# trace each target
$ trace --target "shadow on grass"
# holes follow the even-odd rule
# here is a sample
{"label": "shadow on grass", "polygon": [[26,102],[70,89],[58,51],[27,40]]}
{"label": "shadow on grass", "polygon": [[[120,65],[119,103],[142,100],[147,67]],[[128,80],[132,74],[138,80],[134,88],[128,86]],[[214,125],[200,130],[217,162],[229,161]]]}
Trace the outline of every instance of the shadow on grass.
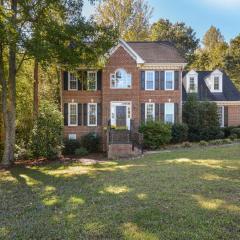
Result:
{"label": "shadow on grass", "polygon": [[11,169],[9,173],[13,180],[0,182],[1,192],[5,203],[1,202],[0,233],[6,239],[20,238],[25,239],[33,238],[42,239],[150,239],[239,239],[240,228],[239,224],[239,163],[236,149],[232,149],[232,155],[227,158],[224,150],[212,151],[207,153],[197,152],[189,152],[169,153],[147,156],[143,159],[130,161],[101,163],[86,165],[74,163],[61,166],[54,164],[48,166],[28,168],[24,167]]}

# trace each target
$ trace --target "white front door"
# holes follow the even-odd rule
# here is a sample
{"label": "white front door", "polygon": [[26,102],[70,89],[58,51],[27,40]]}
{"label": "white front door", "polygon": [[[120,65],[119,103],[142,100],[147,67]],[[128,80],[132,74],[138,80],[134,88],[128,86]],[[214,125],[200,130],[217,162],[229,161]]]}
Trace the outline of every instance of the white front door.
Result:
{"label": "white front door", "polygon": [[124,124],[130,131],[130,122],[132,115],[132,111],[131,102],[117,102],[113,101],[115,102],[111,102],[111,115],[110,117],[111,121],[111,125],[117,127],[124,127]]}

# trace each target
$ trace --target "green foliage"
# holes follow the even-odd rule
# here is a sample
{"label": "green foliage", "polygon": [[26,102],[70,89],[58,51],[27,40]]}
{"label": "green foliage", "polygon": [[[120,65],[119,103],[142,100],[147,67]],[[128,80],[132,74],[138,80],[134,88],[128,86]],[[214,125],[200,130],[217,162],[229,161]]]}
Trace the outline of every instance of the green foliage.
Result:
{"label": "green foliage", "polygon": [[221,129],[219,123],[217,108],[217,106],[215,103],[206,101],[205,102],[201,102],[197,101],[197,98],[195,94],[189,94],[188,98],[183,107],[183,122],[187,124],[189,129],[188,134],[188,139],[191,141],[208,140],[220,138],[224,138],[224,133]]}
{"label": "green foliage", "polygon": [[34,123],[34,127],[32,132],[31,141],[31,146],[32,152],[34,157],[38,157],[55,158],[60,154],[61,150],[61,146],[63,126],[62,121],[63,121],[61,112],[58,109],[56,105],[47,101],[43,101],[40,106],[39,113],[38,117]]}
{"label": "green foliage", "polygon": [[105,26],[113,26],[116,31],[118,32],[118,36],[128,41],[146,40],[148,38],[149,34],[150,23],[150,19],[152,15],[152,9],[145,0],[125,0],[121,1],[111,0],[106,0],[101,2],[98,6],[95,17],[96,21],[100,23]]}
{"label": "green foliage", "polygon": [[186,141],[188,138],[188,128],[187,124],[183,124],[177,123],[172,125],[172,135],[171,142],[174,143],[180,143]]}
{"label": "green foliage", "polygon": [[219,145],[223,144],[223,140],[221,139],[217,139],[209,141],[210,144],[215,145]]}
{"label": "green foliage", "polygon": [[24,148],[23,146],[15,145],[15,152],[14,156],[16,160],[27,160],[32,159],[32,154],[31,149],[27,148],[29,147]]}
{"label": "green foliage", "polygon": [[95,133],[90,133],[82,137],[81,142],[81,146],[87,149],[89,153],[98,152],[100,149],[100,145],[101,139],[99,135]]}
{"label": "green foliage", "polygon": [[157,149],[160,147],[169,143],[171,139],[171,127],[169,124],[165,124],[162,122],[154,121],[156,122],[149,121],[148,122],[141,125],[139,129],[140,132],[143,133],[144,137],[144,147],[148,149]]}
{"label": "green foliage", "polygon": [[237,139],[239,137],[235,134],[231,134],[229,138],[233,141]]}
{"label": "green foliage", "polygon": [[73,155],[75,154],[75,150],[79,148],[80,148],[81,144],[80,146],[80,142],[79,140],[65,139],[64,141],[63,154],[66,155]]}
{"label": "green foliage", "polygon": [[0,159],[2,159],[4,149],[4,145],[1,141],[0,143]]}
{"label": "green foliage", "polygon": [[231,135],[236,135],[238,139],[239,137],[240,139],[240,128],[233,128],[231,131]]}
{"label": "green foliage", "polygon": [[208,142],[203,140],[202,139],[199,143],[200,146],[208,146]]}
{"label": "green foliage", "polygon": [[232,140],[228,138],[222,140],[223,142],[223,144],[231,144],[232,142]]}
{"label": "green foliage", "polygon": [[194,52],[198,46],[199,42],[199,39],[197,39],[196,34],[193,29],[182,22],[172,23],[169,20],[165,19],[160,19],[160,20],[153,24],[151,28],[151,37],[150,35],[151,40],[156,41],[169,41],[173,43],[184,57],[189,61],[191,61],[193,56]]}
{"label": "green foliage", "polygon": [[75,155],[79,157],[85,156],[88,155],[88,150],[86,148],[82,147],[78,148],[75,150]]}
{"label": "green foliage", "polygon": [[187,148],[188,148],[192,147],[192,143],[191,143],[187,141],[182,143],[182,147]]}

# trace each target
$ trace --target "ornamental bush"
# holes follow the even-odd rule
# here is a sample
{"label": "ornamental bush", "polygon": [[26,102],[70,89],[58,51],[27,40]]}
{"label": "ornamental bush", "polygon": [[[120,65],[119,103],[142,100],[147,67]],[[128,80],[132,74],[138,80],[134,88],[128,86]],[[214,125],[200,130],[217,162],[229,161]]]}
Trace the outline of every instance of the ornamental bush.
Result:
{"label": "ornamental bush", "polygon": [[184,124],[177,123],[172,125],[172,135],[171,142],[174,143],[180,143],[186,141],[187,141],[188,137],[188,126],[185,124]]}
{"label": "ornamental bush", "polygon": [[225,137],[224,132],[220,127],[205,127],[200,130],[200,139],[203,140],[207,141],[217,139],[223,139]]}
{"label": "ornamental bush", "polygon": [[74,155],[76,150],[76,149],[80,148],[80,141],[71,139],[66,139],[65,141],[64,139],[64,143],[63,154],[66,155]]}
{"label": "ornamental bush", "polygon": [[98,152],[100,149],[100,145],[101,139],[99,135],[95,133],[90,133],[82,137],[81,142],[81,146],[87,149],[88,152],[91,153]]}
{"label": "ornamental bush", "polygon": [[237,137],[238,138],[240,138],[240,128],[233,128],[231,131],[231,135],[235,134]]}
{"label": "ornamental bush", "polygon": [[34,157],[43,157],[51,159],[57,157],[61,153],[62,143],[61,145],[62,139],[63,123],[62,114],[58,109],[57,105],[48,101],[43,101],[40,105],[39,109],[39,113],[37,118],[34,122],[34,126],[32,131],[31,138],[30,148]]}
{"label": "ornamental bush", "polygon": [[154,121],[149,121],[145,123],[144,123],[140,126],[139,131],[141,133],[143,133],[144,139],[144,147],[148,149],[157,149],[164,145],[168,144],[170,142],[171,138],[171,125],[167,124],[163,124],[165,123],[158,121],[152,122]]}
{"label": "ornamental bush", "polygon": [[79,148],[75,150],[75,155],[79,157],[82,157],[88,155],[88,152],[86,148],[82,147]]}

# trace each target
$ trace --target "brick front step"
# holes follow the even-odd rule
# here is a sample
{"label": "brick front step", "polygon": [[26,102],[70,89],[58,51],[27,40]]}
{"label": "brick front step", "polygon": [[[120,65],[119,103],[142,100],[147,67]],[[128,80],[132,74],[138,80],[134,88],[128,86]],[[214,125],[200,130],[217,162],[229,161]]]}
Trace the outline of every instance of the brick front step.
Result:
{"label": "brick front step", "polygon": [[108,147],[108,159],[114,159],[125,158],[129,158],[138,156],[142,154],[141,150],[136,147],[135,146],[133,151],[132,146],[132,144],[110,144]]}

